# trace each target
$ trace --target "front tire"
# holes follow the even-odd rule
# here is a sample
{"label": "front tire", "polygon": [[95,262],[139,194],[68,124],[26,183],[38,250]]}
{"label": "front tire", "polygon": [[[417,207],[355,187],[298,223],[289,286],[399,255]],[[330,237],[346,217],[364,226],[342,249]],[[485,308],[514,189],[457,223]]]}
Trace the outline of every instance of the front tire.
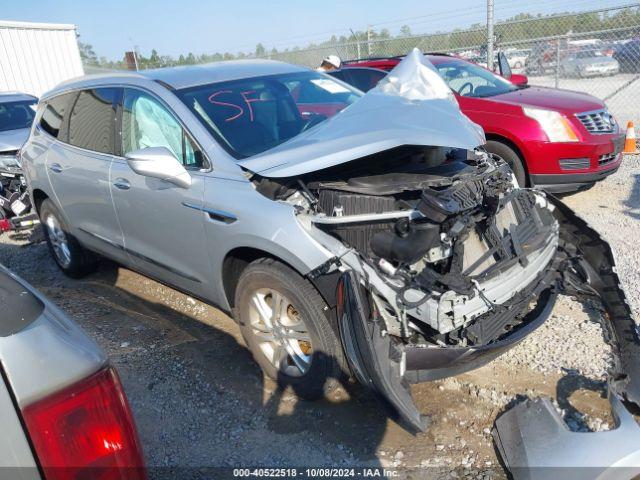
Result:
{"label": "front tire", "polygon": [[519,186],[523,188],[527,186],[527,176],[523,161],[516,151],[506,144],[499,141],[489,140],[486,144],[486,150],[490,153],[497,155],[505,160],[509,165],[513,171]]}
{"label": "front tire", "polygon": [[328,307],[313,285],[289,267],[273,259],[259,259],[250,264],[242,273],[239,279],[235,296],[235,311],[242,335],[255,360],[267,375],[278,382],[281,389],[290,386],[300,398],[314,400],[322,397],[337,387],[346,365],[340,341],[327,315]]}
{"label": "front tire", "polygon": [[43,227],[45,238],[51,254],[59,268],[67,275],[73,278],[80,278],[96,270],[97,263],[97,256],[91,252],[82,247],[75,237],[70,234],[70,230],[64,219],[54,204],[50,199],[46,199],[41,203],[39,214],[41,223]]}

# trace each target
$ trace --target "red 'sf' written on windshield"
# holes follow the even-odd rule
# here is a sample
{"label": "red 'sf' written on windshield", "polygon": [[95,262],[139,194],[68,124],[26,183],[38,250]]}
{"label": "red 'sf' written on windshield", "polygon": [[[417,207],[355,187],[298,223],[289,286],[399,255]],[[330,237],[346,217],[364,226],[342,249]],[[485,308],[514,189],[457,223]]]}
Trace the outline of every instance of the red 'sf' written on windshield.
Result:
{"label": "red 'sf' written on windshield", "polygon": [[[263,102],[268,101],[267,99],[255,98],[250,98],[251,95],[257,92],[254,90],[250,90],[237,92],[237,93],[231,90],[219,90],[208,97],[209,102],[215,105],[218,105],[235,109],[236,113],[233,115],[225,119],[226,122],[230,122],[236,120],[244,115],[248,112],[250,121],[254,122],[254,112],[251,104],[257,102]],[[222,101],[221,99],[217,99],[220,95],[227,95],[240,96],[240,99],[227,99],[227,101]]]}

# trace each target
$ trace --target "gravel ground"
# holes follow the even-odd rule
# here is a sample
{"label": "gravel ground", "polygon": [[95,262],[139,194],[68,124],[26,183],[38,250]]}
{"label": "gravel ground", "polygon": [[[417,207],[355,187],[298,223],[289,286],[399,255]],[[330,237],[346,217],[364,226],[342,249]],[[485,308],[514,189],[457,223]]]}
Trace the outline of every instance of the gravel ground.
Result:
{"label": "gravel ground", "polygon": [[[489,435],[494,419],[508,406],[526,397],[551,396],[572,430],[606,430],[613,423],[607,401],[603,398],[605,373],[611,361],[610,350],[603,341],[599,309],[562,296],[548,321],[517,347],[484,368],[450,379],[413,386],[413,395],[420,410],[430,415],[431,423],[427,432],[412,437],[386,417],[365,391],[349,384],[324,401],[311,403],[298,400],[291,392],[279,392],[271,381],[264,378],[245,347],[234,322],[220,311],[128,270],[104,262],[98,272],[81,281],[65,278],[56,268],[37,232],[0,236],[0,261],[27,279],[71,315],[100,343],[119,371],[132,406],[153,478],[177,478],[196,471],[187,469],[206,466],[381,466],[398,469],[401,478],[418,478],[426,473],[435,478],[505,478]],[[637,316],[640,300],[640,253],[635,247],[640,211],[640,166],[638,158],[626,158],[620,171],[590,190],[564,198],[610,241],[617,251],[619,271]]]}

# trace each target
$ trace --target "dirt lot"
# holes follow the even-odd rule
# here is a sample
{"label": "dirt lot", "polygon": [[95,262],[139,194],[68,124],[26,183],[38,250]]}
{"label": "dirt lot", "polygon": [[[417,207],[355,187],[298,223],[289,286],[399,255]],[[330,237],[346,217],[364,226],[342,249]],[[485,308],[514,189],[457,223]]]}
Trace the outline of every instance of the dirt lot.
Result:
{"label": "dirt lot", "polygon": [[[598,310],[563,297],[556,306],[551,319],[521,345],[483,369],[451,379],[414,386],[413,394],[420,409],[432,417],[428,432],[412,437],[387,418],[363,389],[350,385],[325,402],[307,403],[286,392],[278,392],[272,382],[264,378],[244,346],[234,322],[219,311],[135,273],[105,262],[97,273],[83,280],[69,280],[57,270],[37,232],[0,237],[0,261],[31,282],[76,319],[104,348],[120,372],[135,415],[149,465],[155,477],[191,472],[184,467],[223,466],[395,466],[401,477],[420,478],[427,472],[434,477],[505,478],[489,435],[494,419],[508,406],[528,396],[548,395],[553,397],[573,430],[606,430],[612,423],[607,401],[603,400],[605,371],[610,361],[609,348],[603,343]],[[640,161],[629,157],[619,172],[589,191],[566,197],[565,201],[582,214],[609,239],[619,254],[619,270],[638,315],[640,289],[640,254],[636,247],[640,214]]]}

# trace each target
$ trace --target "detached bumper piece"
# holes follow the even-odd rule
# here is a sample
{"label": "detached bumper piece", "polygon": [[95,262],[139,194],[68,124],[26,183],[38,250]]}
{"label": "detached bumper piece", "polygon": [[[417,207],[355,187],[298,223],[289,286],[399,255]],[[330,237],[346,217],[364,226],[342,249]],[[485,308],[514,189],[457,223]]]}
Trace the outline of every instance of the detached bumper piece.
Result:
{"label": "detached bumper piece", "polygon": [[611,345],[614,356],[614,364],[609,383],[614,392],[627,402],[633,404],[640,410],[640,340],[639,331],[616,270],[614,253],[607,242],[581,218],[576,215],[570,208],[554,197],[547,196],[556,208],[554,213],[560,224],[560,237],[562,246],[572,258],[572,265],[564,273],[564,293],[580,298],[588,297],[598,299],[602,302],[605,312],[603,326],[607,343]]}
{"label": "detached bumper piece", "polygon": [[630,479],[640,474],[640,427],[632,416],[614,394],[610,394],[613,415],[616,423],[616,429],[608,431],[585,433],[570,431],[548,398],[529,400],[519,404],[498,418],[492,435],[503,460],[515,480],[539,480],[557,479],[570,480],[607,479]]}
{"label": "detached bumper piece", "polygon": [[572,258],[564,273],[563,285],[565,293],[578,297],[588,297],[600,299],[605,310],[603,325],[607,342],[611,345],[614,356],[614,365],[609,380],[609,396],[616,425],[614,430],[604,432],[578,433],[570,431],[548,399],[529,400],[516,406],[497,419],[493,435],[502,459],[516,480],[530,480],[554,478],[571,479],[626,479],[640,475],[640,427],[631,413],[640,411],[640,340],[637,326],[616,272],[614,255],[608,243],[582,219],[556,198],[547,196],[556,208],[554,214],[560,223],[561,246]]}

